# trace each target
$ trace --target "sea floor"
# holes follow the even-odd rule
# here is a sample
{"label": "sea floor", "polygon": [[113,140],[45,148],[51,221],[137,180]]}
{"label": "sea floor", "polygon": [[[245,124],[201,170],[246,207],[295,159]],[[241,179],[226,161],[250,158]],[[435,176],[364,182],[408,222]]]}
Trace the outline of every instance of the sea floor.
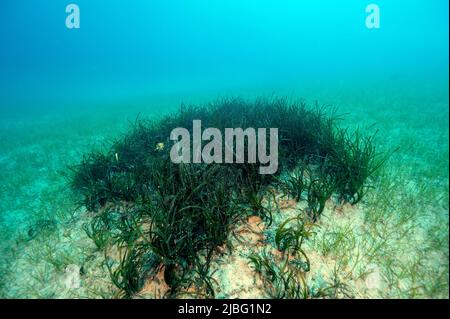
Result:
{"label": "sea floor", "polygon": [[[383,87],[355,90],[311,91],[305,96],[295,90],[288,91],[289,98],[305,97],[307,101],[336,105],[340,113],[345,113],[341,126],[362,126],[373,132],[378,129],[377,140],[381,150],[388,152],[396,150],[381,170],[364,200],[354,206],[341,206],[329,201],[322,217],[315,227],[314,234],[304,245],[311,262],[311,269],[306,278],[308,285],[317,286],[339,282],[344,289],[335,292],[335,298],[449,298],[449,171],[448,89],[403,86],[396,89]],[[108,269],[103,264],[104,257],[83,231],[82,226],[92,215],[74,204],[76,199],[66,184],[67,167],[78,163],[85,152],[101,147],[127,130],[128,120],[132,121],[138,116],[158,116],[179,106],[181,98],[152,99],[126,107],[102,107],[93,112],[85,108],[79,112],[30,118],[0,119],[0,298],[112,298],[118,291],[109,279]],[[235,229],[244,239],[234,243],[234,251],[218,253],[213,266],[216,298],[269,298],[260,277],[249,263],[248,255],[265,251],[278,258],[276,249],[266,239],[271,236],[271,230],[288,218],[298,213],[303,204],[280,199],[281,211],[274,216],[274,224],[269,227],[255,217]],[[139,297],[161,298],[167,289],[161,277],[149,278]],[[212,97],[204,95],[195,101],[207,101]]]}

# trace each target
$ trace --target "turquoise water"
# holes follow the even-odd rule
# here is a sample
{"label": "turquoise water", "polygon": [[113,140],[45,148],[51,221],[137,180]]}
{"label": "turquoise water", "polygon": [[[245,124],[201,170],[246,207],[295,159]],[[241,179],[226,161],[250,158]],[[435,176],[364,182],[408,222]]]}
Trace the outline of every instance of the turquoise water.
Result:
{"label": "turquoise water", "polygon": [[[99,281],[104,275],[100,262],[96,263],[90,242],[80,227],[87,217],[77,208],[64,176],[68,166],[78,163],[85,152],[98,148],[127,130],[129,122],[140,116],[155,117],[177,109],[181,103],[205,103],[218,97],[237,96],[248,98],[277,95],[334,105],[345,115],[343,126],[369,126],[376,123],[380,147],[385,150],[399,147],[382,172],[383,179],[360,209],[364,220],[352,226],[356,229],[368,229],[366,241],[386,237],[385,254],[367,262],[368,267],[378,267],[382,284],[364,293],[357,280],[348,280],[363,297],[413,297],[448,298],[448,16],[448,1],[404,0],[344,1],[205,0],[191,1],[73,1],[80,7],[80,29],[69,29],[65,26],[67,1],[57,0],[44,4],[29,0],[4,1],[0,6],[0,129],[0,297],[89,297],[108,296],[108,284]],[[92,270],[81,279],[81,288],[65,289],[64,282],[68,264],[88,267]],[[372,2],[380,7],[380,29],[367,29],[365,6]],[[406,230],[402,238],[387,230],[381,236],[380,219]],[[38,236],[33,234],[43,220],[49,221]],[[394,257],[398,251],[408,251],[409,258]],[[91,284],[101,287],[102,293],[87,289]]]}
{"label": "turquoise water", "polygon": [[153,95],[212,91],[215,95],[228,93],[241,88],[264,86],[275,91],[291,82],[329,84],[334,83],[360,83],[364,81],[387,81],[391,79],[409,77],[424,79],[446,78],[448,62],[448,5],[447,1],[377,1],[380,11],[380,29],[368,29],[365,24],[367,3],[356,0],[299,2],[294,0],[278,2],[274,1],[196,1],[190,2],[170,0],[161,5],[154,1],[132,1],[126,5],[119,1],[80,1],[80,29],[67,29],[65,25],[67,1],[59,1],[37,5],[32,1],[10,2],[2,4],[1,29],[2,48],[1,53],[2,112],[14,113],[21,109],[41,113],[57,110],[63,110],[80,102],[89,103],[107,100],[144,98]]}

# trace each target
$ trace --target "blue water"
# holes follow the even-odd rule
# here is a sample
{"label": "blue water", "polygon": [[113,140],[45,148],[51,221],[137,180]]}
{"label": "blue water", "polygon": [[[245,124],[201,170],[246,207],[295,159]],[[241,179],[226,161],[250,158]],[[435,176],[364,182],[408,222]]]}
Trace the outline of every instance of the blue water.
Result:
{"label": "blue water", "polygon": [[345,83],[378,82],[404,77],[419,78],[428,81],[445,79],[448,74],[448,0],[372,1],[380,7],[380,29],[367,29],[365,7],[372,2],[357,0],[285,1],[255,0],[137,1],[76,1],[80,8],[81,28],[69,30],[65,25],[65,7],[71,2],[59,0],[43,3],[30,0],[3,1],[0,7],[0,92],[2,117],[21,108],[44,113],[51,103],[59,109],[75,105],[79,102],[141,98],[157,94],[188,93],[208,91],[219,94],[257,86],[276,88],[291,83]]}

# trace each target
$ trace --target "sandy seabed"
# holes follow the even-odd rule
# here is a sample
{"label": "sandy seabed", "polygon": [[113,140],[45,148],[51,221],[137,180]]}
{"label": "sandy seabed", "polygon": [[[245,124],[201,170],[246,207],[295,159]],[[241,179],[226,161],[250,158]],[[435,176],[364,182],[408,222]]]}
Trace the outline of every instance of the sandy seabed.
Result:
{"label": "sandy seabed", "polygon": [[[448,214],[448,92],[429,91],[420,95],[416,92],[387,95],[385,91],[379,92],[383,98],[373,99],[374,93],[351,98],[344,96],[339,97],[339,106],[347,105],[342,111],[350,113],[343,125],[369,125],[377,122],[379,144],[385,150],[400,148],[385,165],[363,201],[354,206],[337,204],[332,200],[328,201],[322,217],[314,228],[314,235],[304,243],[304,250],[310,261],[310,270],[305,277],[309,288],[339,287],[329,292],[331,298],[448,298],[449,277]],[[88,114],[72,118],[43,118],[39,120],[10,121],[2,120],[0,124],[0,181],[0,226],[1,230],[0,271],[0,296],[10,298],[113,298],[117,292],[104,265],[104,256],[82,230],[82,225],[90,220],[92,214],[74,206],[73,194],[66,186],[64,171],[69,164],[77,163],[85,152],[100,146],[116,134],[126,130],[127,124],[122,113],[113,113],[99,118]],[[267,253],[279,265],[285,256],[273,246],[273,232],[285,219],[298,215],[305,203],[279,197],[277,201],[281,209],[274,214],[273,224],[268,226],[255,215],[237,226],[229,240],[233,247],[231,252],[224,247],[218,247],[211,269],[216,298],[269,298],[271,292],[270,288],[248,259],[251,254]],[[137,298],[162,298],[168,289],[161,272],[147,280]]]}

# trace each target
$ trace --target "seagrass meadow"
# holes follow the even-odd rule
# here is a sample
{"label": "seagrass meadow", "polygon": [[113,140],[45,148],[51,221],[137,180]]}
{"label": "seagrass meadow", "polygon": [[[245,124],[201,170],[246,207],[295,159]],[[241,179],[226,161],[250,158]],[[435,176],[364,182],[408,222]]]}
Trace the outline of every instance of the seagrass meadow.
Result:
{"label": "seagrass meadow", "polygon": [[[131,297],[142,289],[147,275],[161,271],[168,288],[167,294],[172,297],[191,290],[200,296],[215,297],[210,268],[217,247],[222,246],[232,249],[227,239],[233,232],[233,226],[252,216],[261,217],[261,222],[271,226],[273,211],[279,204],[275,197],[277,190],[283,190],[282,197],[307,200],[307,206],[296,219],[297,224],[290,226],[290,219],[282,223],[276,231],[275,242],[279,251],[294,254],[299,252],[304,259],[296,262],[305,264],[299,272],[310,269],[308,258],[301,248],[303,241],[309,236],[311,224],[317,221],[325,207],[326,201],[336,194],[336,202],[356,204],[363,198],[371,176],[387,159],[377,154],[373,141],[374,136],[362,136],[359,131],[351,133],[336,127],[334,114],[327,115],[324,108],[307,109],[306,105],[279,99],[248,102],[238,99],[226,99],[213,103],[208,107],[183,107],[177,114],[166,116],[156,123],[137,120],[131,132],[122,139],[114,142],[110,151],[89,153],[78,167],[73,168],[72,185],[82,194],[81,205],[94,212],[93,220],[84,227],[99,249],[105,249],[105,255],[112,246],[120,251],[121,259],[115,269],[112,260],[107,264],[112,280],[124,297]],[[155,146],[169,144],[167,137],[175,127],[185,127],[196,118],[207,125],[217,128],[236,127],[280,127],[280,175],[259,175],[257,163],[227,163],[223,164],[173,163],[168,155],[168,149]],[[300,291],[309,296],[308,288],[295,281],[294,271],[281,289],[280,296],[300,297]],[[283,177],[282,172],[294,169],[294,174]],[[261,272],[259,262],[255,260],[257,271]],[[271,281],[282,280],[271,277]],[[285,291],[293,288],[295,292]]]}
{"label": "seagrass meadow", "polygon": [[[128,5],[80,0],[81,28],[67,29],[64,1],[59,0],[37,7],[34,2],[23,0],[23,7],[9,2],[0,11],[0,122],[0,298],[180,299],[185,298],[327,299],[376,298],[399,299],[420,298],[449,299],[449,107],[448,76],[448,1],[411,0],[406,13],[403,1],[379,1],[381,28],[367,28],[365,7],[358,0],[301,2],[297,1],[196,1],[135,1]],[[171,151],[176,142],[170,136],[175,128],[184,128],[194,141],[194,120],[202,129],[256,128],[255,139],[269,141],[257,128],[277,128],[277,168],[274,174],[260,174],[260,168],[269,165],[259,155],[249,162],[250,140],[248,136],[243,144],[246,160],[239,162],[173,162]],[[220,144],[221,155],[229,145]],[[237,143],[230,150],[237,154]]]}

